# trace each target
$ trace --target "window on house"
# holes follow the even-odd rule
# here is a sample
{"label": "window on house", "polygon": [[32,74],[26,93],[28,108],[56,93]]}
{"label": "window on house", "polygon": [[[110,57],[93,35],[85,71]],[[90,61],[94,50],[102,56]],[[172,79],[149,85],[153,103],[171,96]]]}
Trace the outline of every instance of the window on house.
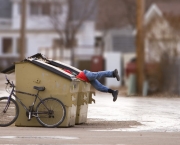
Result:
{"label": "window on house", "polygon": [[133,36],[123,36],[119,35],[121,36],[116,35],[118,36],[113,36],[112,38],[112,42],[113,50],[116,51],[120,51],[125,53],[126,51],[126,53],[129,52],[134,52],[135,50],[135,37]]}
{"label": "window on house", "polygon": [[18,12],[20,16],[22,10],[21,9],[21,3],[18,3]]}
{"label": "window on house", "polygon": [[2,52],[6,54],[7,53],[12,53],[12,38],[3,38],[2,41]]}
{"label": "window on house", "polygon": [[[63,47],[63,41],[62,39],[54,39],[53,42],[53,46],[54,48],[59,47]],[[75,48],[77,45],[77,39],[75,39],[72,44]],[[70,43],[72,42],[67,43],[69,44],[64,44],[66,48],[67,47],[68,48],[71,44]]]}
{"label": "window on house", "polygon": [[54,39],[53,42],[53,46],[54,48],[61,47],[63,46],[63,42],[62,39]]}
{"label": "window on house", "polygon": [[102,37],[96,37],[95,40],[95,47],[102,47],[103,44]]}
{"label": "window on house", "polygon": [[42,3],[38,2],[30,2],[30,14],[33,15],[50,15],[51,11],[51,6],[49,2],[40,2]]}
{"label": "window on house", "polygon": [[42,15],[50,15],[51,8],[50,10],[51,7],[49,6],[51,6],[50,3],[46,2],[42,3],[41,7],[42,5]]}
{"label": "window on house", "polygon": [[62,4],[59,2],[55,2],[53,3],[52,4],[52,14],[51,12],[52,15],[61,14],[62,12]]}
{"label": "window on house", "polygon": [[39,15],[40,13],[40,4],[36,2],[31,2],[30,5],[30,14],[33,15]]}

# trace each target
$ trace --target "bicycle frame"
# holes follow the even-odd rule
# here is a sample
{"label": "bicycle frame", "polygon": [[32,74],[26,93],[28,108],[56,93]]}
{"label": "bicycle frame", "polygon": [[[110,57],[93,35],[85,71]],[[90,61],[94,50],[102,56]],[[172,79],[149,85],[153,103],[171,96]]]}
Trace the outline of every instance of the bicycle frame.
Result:
{"label": "bicycle frame", "polygon": [[[18,97],[14,92],[27,95],[32,96],[36,97],[35,98],[31,106],[29,107],[34,107],[35,104],[37,99],[38,98],[46,108],[48,110],[49,112],[49,110],[44,103],[40,97],[38,96],[39,92],[38,90],[37,94],[33,94],[21,91],[19,91],[15,90],[15,86],[12,86],[12,89],[10,94],[8,98],[9,98],[7,104],[7,105],[4,110],[5,113],[7,109],[8,109],[10,101],[10,99],[13,95],[15,97],[16,101],[18,101],[29,114],[29,121],[31,118],[31,114],[33,114],[33,115],[38,113],[34,112],[31,111],[33,110],[29,110],[27,106],[26,108],[26,106]],[[38,114],[43,114],[45,113],[43,112],[39,113],[41,112],[39,112]]]}
{"label": "bicycle frame", "polygon": [[[0,98],[0,106],[1,110],[0,115],[0,127],[3,127],[8,126],[12,124],[16,121],[18,117],[21,112],[20,110],[21,108],[25,109],[23,114],[27,117],[27,121],[29,121],[34,117],[36,118],[39,123],[43,126],[48,127],[56,127],[60,125],[64,120],[66,115],[66,110],[65,106],[59,99],[51,97],[43,98],[39,97],[39,92],[45,90],[45,86],[38,87],[40,86],[33,86],[33,88],[38,92],[33,94],[24,91],[16,90],[16,86],[6,77],[7,82],[6,85],[6,90],[9,94],[8,97],[4,96],[5,97]],[[22,99],[23,95],[26,95],[34,97],[29,103],[29,101],[27,102],[20,99]],[[22,97],[21,97],[16,93],[21,93]],[[21,104],[23,106],[19,108]],[[36,100],[38,99],[39,101]]]}
{"label": "bicycle frame", "polygon": [[15,91],[13,91],[11,96],[14,96],[18,102],[22,105],[25,110],[29,112],[28,106],[27,108],[26,105],[17,97],[18,96],[14,94],[14,92],[27,95],[32,96],[36,97],[35,98],[33,103],[32,104],[33,107],[37,99],[38,98],[41,102],[42,100],[38,95],[34,94],[32,94],[24,92],[13,90]]}

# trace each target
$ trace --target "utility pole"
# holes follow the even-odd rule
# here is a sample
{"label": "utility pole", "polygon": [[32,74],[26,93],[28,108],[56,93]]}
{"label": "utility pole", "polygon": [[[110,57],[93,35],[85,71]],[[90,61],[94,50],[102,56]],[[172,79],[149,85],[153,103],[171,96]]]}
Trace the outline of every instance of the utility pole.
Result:
{"label": "utility pole", "polygon": [[136,44],[136,49],[137,61],[136,59],[137,65],[136,63],[137,69],[137,88],[138,94],[142,94],[144,78],[145,77],[144,74],[144,12],[145,0],[136,0],[137,8],[137,23],[136,30],[137,28]]}
{"label": "utility pole", "polygon": [[18,59],[23,60],[25,57],[25,52],[26,48],[25,41],[25,33],[26,27],[25,29],[26,23],[26,0],[21,0],[21,20],[20,35],[20,58]]}

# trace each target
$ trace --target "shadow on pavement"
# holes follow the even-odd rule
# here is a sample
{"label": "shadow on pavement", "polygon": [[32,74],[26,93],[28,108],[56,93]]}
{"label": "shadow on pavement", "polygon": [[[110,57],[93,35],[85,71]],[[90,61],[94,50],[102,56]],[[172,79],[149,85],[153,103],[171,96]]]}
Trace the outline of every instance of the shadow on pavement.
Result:
{"label": "shadow on pavement", "polygon": [[131,120],[132,121],[109,121],[103,120],[91,119],[87,119],[87,122],[83,124],[79,125],[75,125],[74,127],[77,128],[97,128],[110,129],[125,128],[131,128],[133,126],[138,126],[143,125],[139,122]]}

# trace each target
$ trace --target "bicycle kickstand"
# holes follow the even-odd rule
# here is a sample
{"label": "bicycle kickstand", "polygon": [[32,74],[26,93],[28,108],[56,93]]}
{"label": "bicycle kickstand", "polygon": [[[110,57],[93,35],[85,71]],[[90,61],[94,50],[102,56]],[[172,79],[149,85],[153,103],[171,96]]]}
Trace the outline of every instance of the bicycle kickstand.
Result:
{"label": "bicycle kickstand", "polygon": [[33,105],[31,106],[29,106],[28,119],[28,121],[30,121],[32,117],[32,115]]}
{"label": "bicycle kickstand", "polygon": [[29,112],[28,121],[32,120],[31,119],[31,111]]}

